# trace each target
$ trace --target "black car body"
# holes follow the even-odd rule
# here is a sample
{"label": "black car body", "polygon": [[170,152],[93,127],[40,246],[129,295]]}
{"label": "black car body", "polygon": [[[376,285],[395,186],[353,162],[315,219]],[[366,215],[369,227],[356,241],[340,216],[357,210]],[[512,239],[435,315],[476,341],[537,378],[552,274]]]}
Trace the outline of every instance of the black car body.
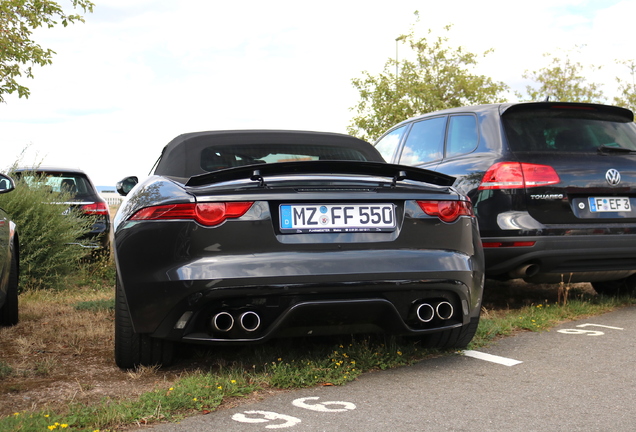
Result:
{"label": "black car body", "polygon": [[[0,325],[5,326],[14,325],[18,323],[18,289],[19,267],[19,242],[18,235],[15,223],[10,219],[5,209],[0,208]],[[6,175],[0,174],[0,194],[8,193],[14,190],[14,183],[12,179]]]}
{"label": "black car body", "polygon": [[67,212],[74,208],[81,213],[92,218],[93,225],[90,231],[78,239],[77,246],[85,248],[94,254],[108,255],[110,251],[112,236],[111,221],[109,208],[105,200],[100,195],[89,177],[83,170],[57,167],[38,167],[34,168],[18,168],[14,170],[16,179],[23,178],[28,182],[30,177],[37,177],[42,179],[52,192],[65,192],[70,194],[71,199],[63,204],[68,205]]}
{"label": "black car body", "polygon": [[[483,257],[474,216],[467,198],[451,189],[453,178],[423,170],[386,164],[370,144],[346,135],[327,133],[259,130],[253,131],[222,131],[185,134],[174,139],[165,148],[153,174],[129,192],[114,219],[117,276],[115,352],[117,364],[125,369],[140,364],[166,364],[171,361],[174,341],[214,344],[241,344],[262,342],[274,337],[380,331],[418,336],[434,347],[465,346],[473,336],[478,323],[483,285]],[[118,184],[118,190],[125,195],[137,179],[128,178]]]}
{"label": "black car body", "polygon": [[456,177],[455,188],[471,197],[478,220],[485,253],[487,277],[502,279],[521,278],[531,282],[592,282],[597,291],[609,292],[625,286],[634,286],[636,269],[636,129],[631,111],[619,107],[582,103],[536,102],[497,104],[449,109],[412,118],[393,127],[376,142],[375,146],[388,161],[421,167]]}

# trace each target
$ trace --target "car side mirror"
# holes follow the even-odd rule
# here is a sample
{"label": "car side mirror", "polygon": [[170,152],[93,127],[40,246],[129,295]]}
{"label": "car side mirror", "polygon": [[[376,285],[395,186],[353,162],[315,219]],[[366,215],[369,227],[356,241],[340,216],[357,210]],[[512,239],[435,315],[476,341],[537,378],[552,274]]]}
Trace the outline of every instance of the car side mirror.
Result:
{"label": "car side mirror", "polygon": [[3,174],[0,174],[0,194],[9,192],[15,189],[15,185],[14,180],[10,177]]}
{"label": "car side mirror", "polygon": [[123,179],[116,184],[116,189],[119,194],[125,197],[138,183],[138,178],[135,176],[130,176]]}

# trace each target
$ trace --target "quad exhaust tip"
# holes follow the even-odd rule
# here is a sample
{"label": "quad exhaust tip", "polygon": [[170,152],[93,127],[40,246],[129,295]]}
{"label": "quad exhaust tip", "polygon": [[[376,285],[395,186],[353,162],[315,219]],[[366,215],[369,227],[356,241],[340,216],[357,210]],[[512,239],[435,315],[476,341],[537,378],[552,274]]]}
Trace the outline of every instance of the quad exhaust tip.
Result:
{"label": "quad exhaust tip", "polygon": [[252,311],[248,311],[241,314],[239,318],[239,322],[242,329],[248,332],[252,332],[257,330],[261,326],[261,322],[260,318],[258,314]]}
{"label": "quad exhaust tip", "polygon": [[422,322],[426,323],[432,321],[435,316],[435,310],[432,305],[427,303],[423,303],[417,307],[416,312],[418,319]]}
{"label": "quad exhaust tip", "polygon": [[228,312],[224,311],[216,314],[212,317],[211,322],[212,327],[215,331],[222,332],[228,332],[233,329],[236,321],[237,321],[241,329],[246,332],[253,332],[259,329],[261,325],[261,321],[260,317],[256,312],[250,311],[245,312],[240,315],[237,320]]}
{"label": "quad exhaust tip", "polygon": [[440,319],[445,320],[450,319],[452,316],[454,311],[453,307],[450,303],[446,301],[442,301],[437,305],[435,310],[437,315]]}
{"label": "quad exhaust tip", "polygon": [[431,321],[436,317],[442,320],[447,320],[451,318],[454,312],[454,309],[451,303],[446,301],[443,301],[438,303],[434,306],[428,303],[423,303],[418,305],[416,309],[416,315],[419,320],[424,323],[427,323]]}
{"label": "quad exhaust tip", "polygon": [[223,332],[228,332],[233,328],[234,324],[234,319],[230,313],[226,312],[221,312],[214,315],[212,319],[212,326],[216,331]]}

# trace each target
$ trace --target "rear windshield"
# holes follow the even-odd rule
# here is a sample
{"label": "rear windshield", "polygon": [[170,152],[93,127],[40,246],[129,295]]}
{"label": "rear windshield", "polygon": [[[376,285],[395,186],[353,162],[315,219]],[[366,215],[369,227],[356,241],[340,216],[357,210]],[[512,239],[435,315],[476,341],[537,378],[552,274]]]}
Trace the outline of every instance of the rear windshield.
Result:
{"label": "rear windshield", "polygon": [[571,109],[552,109],[546,110],[530,110],[505,113],[502,118],[505,131],[510,147],[512,151],[583,152],[596,152],[601,146],[614,147],[621,147],[632,150],[636,150],[636,128],[633,122],[608,114]]}
{"label": "rear windshield", "polygon": [[51,191],[58,193],[63,192],[70,193],[75,199],[91,198],[94,194],[93,189],[90,183],[86,177],[77,173],[49,172],[21,172],[18,177],[22,178],[29,185],[40,183]]}
{"label": "rear windshield", "polygon": [[221,169],[246,165],[268,163],[327,160],[368,161],[368,159],[360,152],[354,149],[340,146],[312,145],[305,145],[301,146],[284,144],[270,144],[268,145],[242,145],[212,146],[202,149],[200,156],[200,165],[203,170],[210,172]]}

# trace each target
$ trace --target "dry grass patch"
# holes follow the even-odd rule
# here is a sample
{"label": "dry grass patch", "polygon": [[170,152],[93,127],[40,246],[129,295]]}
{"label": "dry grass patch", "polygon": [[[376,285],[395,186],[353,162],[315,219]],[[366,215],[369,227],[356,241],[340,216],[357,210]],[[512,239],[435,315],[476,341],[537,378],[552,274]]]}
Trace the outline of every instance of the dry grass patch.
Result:
{"label": "dry grass patch", "polygon": [[14,327],[0,328],[0,396],[11,399],[0,404],[0,415],[43,404],[60,402],[74,396],[77,391],[91,386],[94,375],[105,372],[100,368],[112,369],[111,373],[120,373],[117,369],[109,364],[112,360],[113,328],[114,314],[112,310],[77,310],[75,306],[78,302],[108,301],[114,296],[111,289],[87,289],[68,291],[30,291],[20,294],[20,323]]}
{"label": "dry grass patch", "polygon": [[[143,368],[135,372],[128,373],[116,367],[113,356],[114,334],[114,290],[112,279],[114,275],[103,270],[99,262],[92,267],[79,270],[75,280],[67,285],[73,287],[67,290],[39,290],[27,291],[20,294],[20,322],[15,327],[0,327],[0,416],[12,416],[17,412],[46,410],[65,411],[70,403],[78,402],[86,406],[96,405],[105,399],[118,400],[133,398],[174,380],[180,372]],[[104,269],[109,270],[112,263],[104,263]]]}
{"label": "dry grass patch", "polygon": [[[17,349],[22,357],[36,359],[40,354],[71,353],[79,355],[86,350],[91,351],[98,351],[111,348],[112,342],[112,325],[114,317],[113,311],[107,310],[76,310],[75,306],[78,301],[99,300],[104,300],[112,298],[112,293],[107,291],[86,291],[70,294],[64,291],[30,291],[20,295],[20,322],[18,326],[0,329],[0,340],[8,342],[12,340],[13,349]],[[5,347],[11,352],[12,346]]]}

